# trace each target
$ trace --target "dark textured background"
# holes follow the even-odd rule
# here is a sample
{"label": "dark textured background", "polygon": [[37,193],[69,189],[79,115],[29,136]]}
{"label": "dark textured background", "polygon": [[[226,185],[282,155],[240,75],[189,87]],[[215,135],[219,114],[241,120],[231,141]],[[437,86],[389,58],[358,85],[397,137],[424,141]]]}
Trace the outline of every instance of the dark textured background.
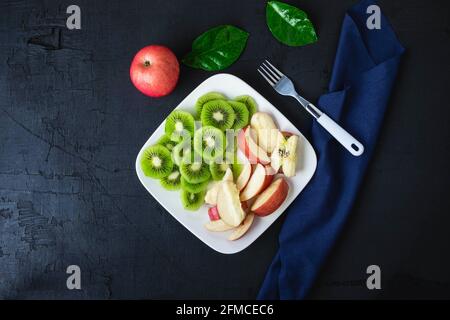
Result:
{"label": "dark textured background", "polygon": [[[174,220],[141,186],[134,172],[135,155],[152,132],[187,94],[212,73],[182,67],[178,87],[170,96],[156,100],[141,95],[129,82],[128,70],[132,57],[143,46],[153,43],[167,44],[180,57],[187,52],[194,37],[213,26],[227,23],[242,27],[251,34],[246,50],[238,62],[226,71],[243,78],[271,101],[300,128],[306,128],[310,120],[294,101],[276,95],[258,76],[255,69],[263,58],[269,58],[295,79],[305,96],[313,100],[326,90],[344,11],[356,1],[290,1],[308,12],[318,31],[320,42],[303,48],[292,48],[281,45],[271,36],[265,24],[264,1],[75,1],[82,9],[82,30],[70,31],[65,28],[67,6],[74,2],[2,0],[0,4],[0,298],[254,298],[277,247],[277,238],[282,218],[249,248],[236,255],[222,255],[209,249]],[[349,222],[311,292],[310,298],[450,298],[450,261],[449,104],[450,10],[448,1],[386,1],[379,2],[407,50],[375,154]],[[370,291],[365,288],[366,266],[377,263],[382,269],[382,291]],[[82,290],[67,291],[65,268],[71,264],[80,265],[82,272]]]}

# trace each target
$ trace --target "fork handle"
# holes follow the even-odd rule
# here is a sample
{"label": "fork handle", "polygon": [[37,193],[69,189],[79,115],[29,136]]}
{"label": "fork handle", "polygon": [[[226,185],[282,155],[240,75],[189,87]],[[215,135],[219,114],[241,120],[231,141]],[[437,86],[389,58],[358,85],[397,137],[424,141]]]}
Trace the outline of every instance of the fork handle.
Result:
{"label": "fork handle", "polygon": [[323,113],[317,118],[317,122],[324,128],[343,146],[354,156],[359,156],[363,154],[364,150],[364,146],[332,119],[324,113]]}

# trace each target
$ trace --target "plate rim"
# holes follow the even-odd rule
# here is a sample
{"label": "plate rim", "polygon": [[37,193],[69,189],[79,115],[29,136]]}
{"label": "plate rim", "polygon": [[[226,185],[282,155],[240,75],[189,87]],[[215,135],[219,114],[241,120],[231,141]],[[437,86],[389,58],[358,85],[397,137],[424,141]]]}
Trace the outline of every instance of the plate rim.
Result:
{"label": "plate rim", "polygon": [[191,233],[199,239],[203,243],[213,250],[223,254],[234,254],[242,251],[247,248],[257,240],[289,207],[297,198],[311,181],[317,169],[317,154],[312,145],[309,141],[297,127],[277,108],[260,93],[246,82],[240,78],[232,74],[226,73],[219,73],[211,76],[204,80],[186,95],[171,112],[179,108],[191,95],[195,91],[206,83],[216,78],[225,77],[230,77],[253,89],[259,96],[267,102],[269,107],[273,108],[279,112],[286,120],[293,127],[301,134],[303,138],[310,146],[314,160],[312,174],[306,182],[303,188],[286,208],[280,213],[278,217],[268,224],[265,228],[255,239],[244,246],[230,251],[220,249],[206,241],[189,227],[165,206],[163,202],[149,189],[141,176],[140,163],[140,158],[142,153],[148,146],[149,142],[159,129],[164,126],[165,120],[163,120],[141,147],[136,157],[135,166],[136,174],[140,182],[147,191],[165,210]]}

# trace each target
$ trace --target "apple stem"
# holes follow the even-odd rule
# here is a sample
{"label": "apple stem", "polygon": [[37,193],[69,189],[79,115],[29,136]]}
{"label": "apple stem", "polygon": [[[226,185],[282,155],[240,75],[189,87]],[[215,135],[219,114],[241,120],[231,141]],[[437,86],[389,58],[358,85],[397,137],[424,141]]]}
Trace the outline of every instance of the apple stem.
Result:
{"label": "apple stem", "polygon": [[151,65],[150,61],[146,60],[144,63],[145,68],[146,67],[149,67]]}

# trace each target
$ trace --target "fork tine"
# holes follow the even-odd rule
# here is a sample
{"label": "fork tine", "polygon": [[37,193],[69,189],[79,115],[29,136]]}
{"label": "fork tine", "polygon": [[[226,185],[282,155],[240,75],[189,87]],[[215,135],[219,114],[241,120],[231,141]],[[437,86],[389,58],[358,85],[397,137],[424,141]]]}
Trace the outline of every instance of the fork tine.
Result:
{"label": "fork tine", "polygon": [[266,75],[267,76],[275,83],[277,83],[279,79],[276,77],[272,76],[272,74],[270,73],[265,65],[261,65],[260,68]]}
{"label": "fork tine", "polygon": [[273,78],[277,79],[277,81],[279,81],[281,77],[277,74],[268,66],[263,63],[262,65],[266,67],[266,69],[270,71],[270,73],[275,77]]}
{"label": "fork tine", "polygon": [[280,77],[282,77],[285,75],[275,67],[267,60],[264,61],[266,62],[278,73]]}
{"label": "fork tine", "polygon": [[268,83],[269,83],[273,88],[275,84],[264,75],[266,74],[263,74],[258,68],[257,70]]}

